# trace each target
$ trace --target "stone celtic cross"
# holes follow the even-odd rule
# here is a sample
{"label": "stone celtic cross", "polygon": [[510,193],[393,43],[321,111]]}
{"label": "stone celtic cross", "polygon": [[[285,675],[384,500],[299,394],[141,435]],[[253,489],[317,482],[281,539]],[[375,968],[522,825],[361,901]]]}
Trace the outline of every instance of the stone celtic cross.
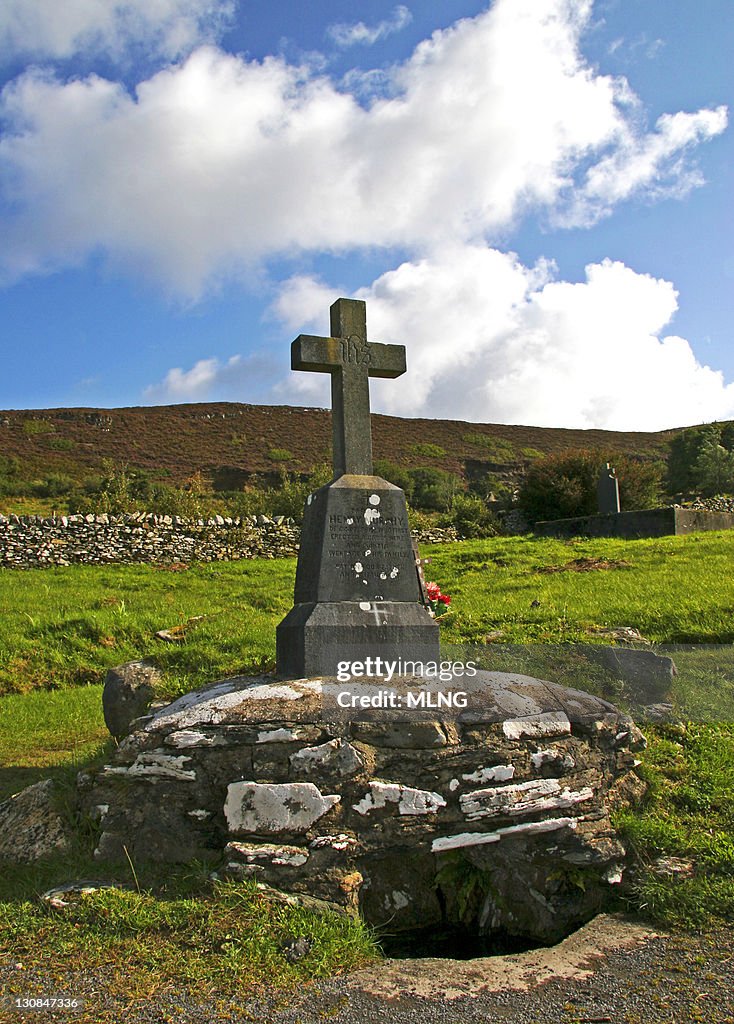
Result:
{"label": "stone celtic cross", "polygon": [[291,344],[291,369],[330,373],[331,379],[333,444],[333,467],[336,478],[345,474],[368,475],[373,474],[369,395],[369,377],[395,378],[406,372],[405,346],[367,342],[365,301],[340,298],[330,307],[330,328],[332,336],[327,338],[300,334]]}

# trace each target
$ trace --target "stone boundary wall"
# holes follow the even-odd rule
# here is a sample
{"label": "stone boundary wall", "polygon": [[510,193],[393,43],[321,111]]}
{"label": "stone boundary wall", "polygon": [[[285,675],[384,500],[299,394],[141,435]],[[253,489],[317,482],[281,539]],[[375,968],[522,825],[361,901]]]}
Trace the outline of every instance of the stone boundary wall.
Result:
{"label": "stone boundary wall", "polygon": [[671,506],[663,508],[612,513],[550,521],[540,521],[535,524],[534,531],[538,536],[568,538],[577,536],[598,537],[616,537],[624,539],[634,539],[687,534],[693,532],[734,529],[734,514]]}
{"label": "stone boundary wall", "polygon": [[[0,516],[0,567],[29,568],[44,566],[79,564],[136,563],[163,564],[236,560],[246,558],[277,558],[297,555],[301,529],[291,518],[262,516],[191,519],[143,512],[120,516],[101,514],[79,514],[49,518],[33,516]],[[432,530],[416,536],[420,543],[442,542],[458,540],[454,530]]]}

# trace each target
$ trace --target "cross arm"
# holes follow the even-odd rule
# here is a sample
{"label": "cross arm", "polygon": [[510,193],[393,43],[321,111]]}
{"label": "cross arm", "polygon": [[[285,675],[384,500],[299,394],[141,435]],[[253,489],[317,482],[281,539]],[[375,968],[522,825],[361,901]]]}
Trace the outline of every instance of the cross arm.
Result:
{"label": "cross arm", "polygon": [[305,370],[332,373],[336,367],[340,365],[340,339],[304,335],[300,335],[291,343],[291,370]]}
{"label": "cross arm", "polygon": [[396,378],[406,372],[406,353],[405,346],[389,344],[371,343],[367,346],[370,354],[369,363],[369,377]]}

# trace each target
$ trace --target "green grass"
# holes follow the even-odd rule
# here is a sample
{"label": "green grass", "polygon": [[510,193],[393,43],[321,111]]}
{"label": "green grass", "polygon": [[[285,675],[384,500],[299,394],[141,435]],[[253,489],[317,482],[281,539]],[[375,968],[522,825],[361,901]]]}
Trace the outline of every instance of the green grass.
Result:
{"label": "green grass", "polygon": [[[452,613],[444,637],[450,642],[482,642],[488,633],[501,630],[507,643],[588,641],[591,626],[632,626],[655,643],[734,643],[734,574],[730,571],[734,554],[734,534],[724,532],[634,541],[607,539],[563,541],[516,537],[467,542],[425,551],[431,558],[426,577],[435,578],[452,598]],[[550,573],[539,571],[550,566],[564,566],[580,557],[625,562],[627,566],[590,572],[559,571]]]}
{"label": "green grass", "polygon": [[[222,676],[251,671],[274,656],[274,625],[292,604],[293,560],[246,561],[196,566],[175,572],[147,566],[72,567],[0,573],[0,693],[24,692],[33,689],[102,682],[106,668],[142,657],[150,658],[165,672],[167,693],[172,696]],[[157,631],[189,623],[184,642],[174,644],[156,638]]]}
{"label": "green grass", "polygon": [[[702,927],[734,916],[734,724],[680,723],[647,730],[649,745],[643,757],[643,775],[651,786],[642,812],[634,809],[617,813],[615,823],[635,851],[639,864],[638,875],[633,894],[633,905],[654,919],[678,927]],[[693,877],[665,878],[654,869],[660,857],[678,858],[692,863]]]}
{"label": "green grass", "polygon": [[[23,963],[23,971],[12,974],[4,997],[48,995],[51,977],[55,993],[71,994],[68,979],[94,977],[98,983],[82,988],[84,1011],[73,1019],[98,1022],[117,1021],[125,1007],[155,998],[157,1002],[194,995],[220,1020],[229,1020],[228,1002],[238,1003],[266,991],[289,991],[313,979],[353,970],[377,958],[379,950],[367,929],[358,921],[333,913],[285,905],[263,894],[253,883],[208,883],[191,872],[188,878],[180,873],[155,890],[132,891],[111,887],[70,899],[67,907],[57,912],[29,900],[0,903],[0,957]],[[311,948],[302,959],[291,965],[283,954],[283,945],[300,936],[308,939]],[[44,982],[33,979],[33,972],[40,969]]]}

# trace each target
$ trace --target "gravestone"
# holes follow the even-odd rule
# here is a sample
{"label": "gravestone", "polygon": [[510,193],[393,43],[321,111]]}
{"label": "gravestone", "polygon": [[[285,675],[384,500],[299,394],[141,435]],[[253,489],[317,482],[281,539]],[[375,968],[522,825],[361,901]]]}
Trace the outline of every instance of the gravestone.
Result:
{"label": "gravestone", "polygon": [[367,342],[365,302],[341,298],[331,306],[331,337],[300,336],[291,344],[292,369],[331,374],[334,480],[309,496],[305,510],[297,568],[293,608],[277,627],[277,672],[292,678],[335,674],[338,661],[373,655],[429,660],[439,659],[438,626],[424,605],[408,523],[404,491],[373,474],[369,400],[369,377],[398,378],[406,369],[404,346]]}
{"label": "gravestone", "polygon": [[607,462],[600,472],[597,483],[597,501],[599,514],[612,514],[621,512],[618,481],[615,470]]}

